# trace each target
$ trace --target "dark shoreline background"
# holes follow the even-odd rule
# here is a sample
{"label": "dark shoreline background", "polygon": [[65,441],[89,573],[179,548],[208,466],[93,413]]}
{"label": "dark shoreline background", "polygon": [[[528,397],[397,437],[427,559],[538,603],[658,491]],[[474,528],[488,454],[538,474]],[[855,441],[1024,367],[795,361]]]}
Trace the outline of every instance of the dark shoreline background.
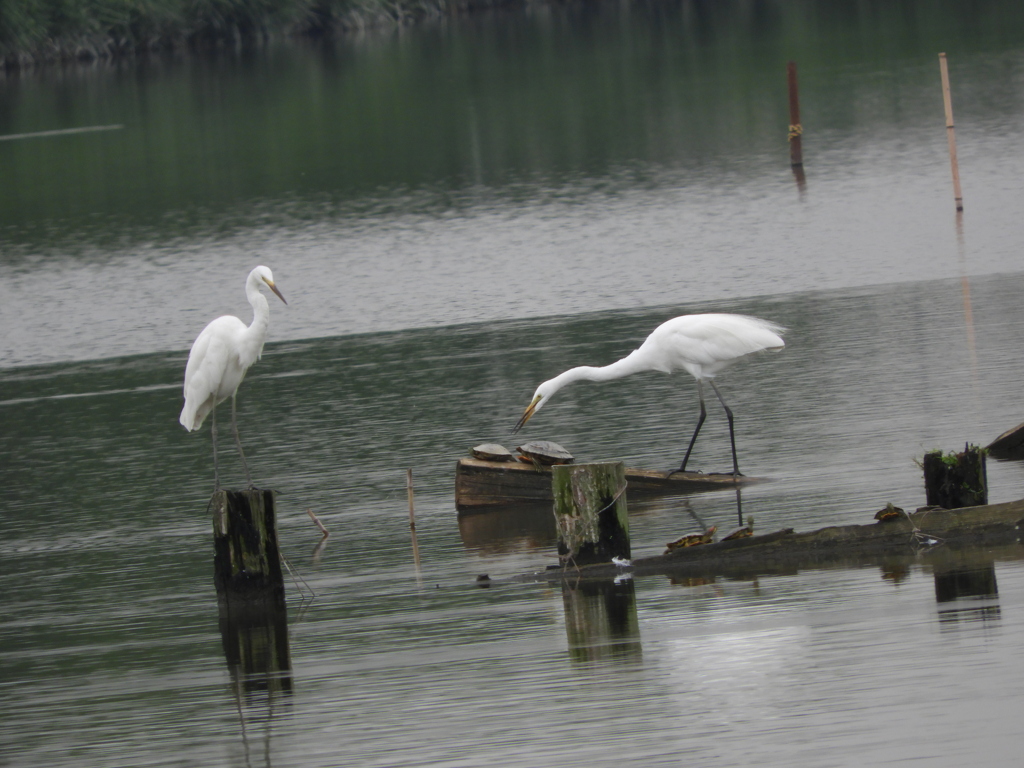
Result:
{"label": "dark shoreline background", "polygon": [[255,47],[276,39],[329,37],[363,30],[396,28],[428,19],[441,19],[480,10],[565,4],[552,0],[144,0],[6,0],[0,6],[0,58],[4,69],[15,70],[47,63],[122,58],[165,51],[200,50],[227,47]]}
{"label": "dark shoreline background", "polygon": [[[890,0],[864,0],[855,4],[842,0],[568,0],[6,0],[0,4],[0,60],[3,70],[14,71],[47,63],[122,59],[156,52],[258,47],[274,40],[330,38],[367,30],[391,30],[424,21],[436,21],[499,9],[518,13],[641,14],[655,18],[681,14],[700,29],[739,25],[752,32],[785,29],[800,37],[807,23],[833,25],[838,20],[851,29],[895,31],[929,39],[950,13],[959,19],[964,38],[986,31],[1013,29],[1024,8],[1001,0],[911,0],[895,3]],[[872,36],[869,46],[886,49],[894,41]],[[936,44],[948,45],[949,39],[939,39]]]}

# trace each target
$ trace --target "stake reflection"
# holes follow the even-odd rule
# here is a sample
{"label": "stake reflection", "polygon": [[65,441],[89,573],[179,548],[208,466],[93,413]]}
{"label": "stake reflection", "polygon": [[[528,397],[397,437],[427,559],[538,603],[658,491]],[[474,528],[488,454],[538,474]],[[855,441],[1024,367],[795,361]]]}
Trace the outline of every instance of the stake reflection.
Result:
{"label": "stake reflection", "polygon": [[569,653],[573,661],[582,663],[611,660],[641,660],[642,651],[636,605],[635,588],[632,579],[627,577],[615,580],[574,582],[570,577],[562,581],[562,593]]}

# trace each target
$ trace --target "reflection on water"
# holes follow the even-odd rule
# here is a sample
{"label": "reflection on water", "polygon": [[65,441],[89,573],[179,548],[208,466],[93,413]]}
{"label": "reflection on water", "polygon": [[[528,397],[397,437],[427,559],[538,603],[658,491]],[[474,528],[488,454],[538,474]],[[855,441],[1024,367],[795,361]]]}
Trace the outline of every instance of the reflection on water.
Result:
{"label": "reflection on water", "polygon": [[293,687],[289,653],[287,615],[282,601],[280,606],[265,605],[248,609],[221,604],[220,631],[231,682],[231,690],[237,710],[239,728],[246,766],[253,765],[253,754],[261,755],[260,763],[270,766],[273,762],[272,736],[276,722],[290,706]]}
{"label": "reflection on water", "polygon": [[[1021,152],[1024,26],[1016,2],[987,2],[983,33],[965,38],[963,14],[903,0],[853,14],[820,15],[805,4],[774,3],[766,18],[749,19],[738,3],[717,4],[708,19],[690,3],[669,4],[663,12],[595,13],[582,28],[558,14],[502,20],[499,29],[454,23],[427,34],[341,45],[332,52],[274,47],[261,56],[152,64],[137,71],[0,79],[0,132],[110,121],[126,125],[120,132],[0,144],[0,258],[8,269],[0,291],[6,334],[0,338],[0,366],[187,349],[195,329],[224,311],[249,312],[234,286],[255,263],[266,262],[296,302],[272,318],[270,339],[297,339],[506,319],[735,299],[749,296],[1015,272],[1023,225],[1014,203],[1024,164]],[[949,177],[934,45],[950,51],[967,208],[958,248],[948,191]],[[785,63],[801,47],[807,189],[794,189],[786,149]],[[930,34],[903,33],[895,50],[875,44],[910,20],[927,25]],[[915,8],[906,18],[893,7]]]}
{"label": "reflection on water", "polygon": [[561,582],[566,632],[570,657],[574,662],[583,663],[616,660],[640,661],[642,657],[642,651],[634,582],[630,577],[604,581],[574,581],[568,568]]}
{"label": "reflection on water", "polygon": [[220,605],[219,623],[224,653],[231,675],[233,690],[245,695],[245,703],[250,706],[257,698],[264,698],[269,709],[271,700],[292,692],[292,679],[289,649],[287,612],[282,600],[280,604],[266,603],[255,605],[242,605],[225,602]]}
{"label": "reflection on water", "polygon": [[546,504],[503,505],[493,508],[483,508],[469,512],[458,512],[458,525],[461,538],[466,547],[483,553],[509,551],[519,548],[528,549],[553,548],[557,540],[555,521],[550,502]]}
{"label": "reflection on water", "polygon": [[939,617],[941,623],[951,623],[974,620],[987,621],[999,619],[1001,614],[998,599],[995,566],[992,561],[987,564],[969,568],[936,568],[934,575],[936,601],[939,603]]}

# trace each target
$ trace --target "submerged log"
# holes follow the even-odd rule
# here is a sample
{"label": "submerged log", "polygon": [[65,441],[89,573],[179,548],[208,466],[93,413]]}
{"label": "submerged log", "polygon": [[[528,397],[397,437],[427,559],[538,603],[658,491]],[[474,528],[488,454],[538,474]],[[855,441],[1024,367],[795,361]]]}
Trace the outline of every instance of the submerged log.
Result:
{"label": "submerged log", "polygon": [[965,446],[964,452],[946,454],[937,450],[924,454],[923,465],[927,505],[951,509],[988,504],[985,450],[976,446]]}
{"label": "submerged log", "polygon": [[[895,519],[860,525],[833,526],[802,533],[787,529],[761,535],[673,550],[669,554],[633,559],[630,571],[635,577],[660,574],[695,576],[723,575],[746,578],[760,574],[795,573],[799,568],[859,565],[904,559],[912,564],[925,552],[929,558],[938,558],[974,547],[994,547],[1006,544],[1019,559],[1024,555],[1020,542],[1024,521],[1024,500],[950,510],[925,508]],[[594,564],[580,569],[573,577],[604,579],[621,575],[623,570],[611,564]],[[552,580],[562,578],[562,568],[517,577],[516,581]]]}
{"label": "submerged log", "polygon": [[630,559],[630,547],[625,472],[622,462],[584,464],[557,465],[552,468],[552,491],[554,499],[554,513],[559,536],[558,551],[561,562],[571,562],[578,566],[591,563],[611,562],[612,558]]}
{"label": "submerged log", "polygon": [[219,599],[232,601],[245,600],[284,604],[284,586],[277,537],[273,491],[252,489],[243,491],[221,490],[215,492],[212,500],[215,553],[214,566],[214,578]]}

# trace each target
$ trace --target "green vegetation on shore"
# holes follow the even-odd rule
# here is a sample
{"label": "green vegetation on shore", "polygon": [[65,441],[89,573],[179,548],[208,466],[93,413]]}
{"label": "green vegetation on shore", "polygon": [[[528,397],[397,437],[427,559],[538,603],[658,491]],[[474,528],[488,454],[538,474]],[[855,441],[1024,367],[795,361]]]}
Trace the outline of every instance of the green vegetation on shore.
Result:
{"label": "green vegetation on shore", "polygon": [[6,67],[17,67],[45,61],[110,57],[146,51],[264,40],[274,36],[321,35],[374,26],[402,24],[414,20],[457,13],[474,8],[524,4],[525,0],[3,0],[0,4],[0,59]]}

